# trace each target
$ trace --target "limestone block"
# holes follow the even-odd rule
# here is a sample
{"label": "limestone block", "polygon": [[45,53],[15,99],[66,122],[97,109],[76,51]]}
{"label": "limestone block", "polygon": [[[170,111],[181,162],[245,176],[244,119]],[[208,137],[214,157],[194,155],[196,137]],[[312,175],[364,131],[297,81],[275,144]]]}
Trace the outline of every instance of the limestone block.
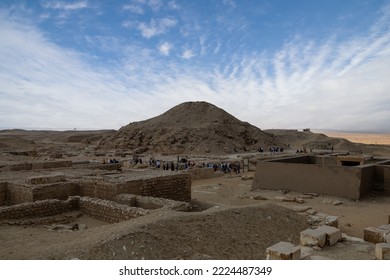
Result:
{"label": "limestone block", "polygon": [[390,224],[384,224],[386,225],[382,225],[377,228],[380,229],[386,230],[390,232]]}
{"label": "limestone block", "polygon": [[339,217],[337,216],[326,216],[324,221],[325,225],[331,226],[332,227],[336,227],[337,229],[338,225]]}
{"label": "limestone block", "polygon": [[306,230],[301,232],[300,235],[300,244],[303,246],[313,246],[324,247],[326,243],[326,233],[322,231],[318,231],[310,229],[306,229]]}
{"label": "limestone block", "polygon": [[304,194],[300,195],[299,194],[298,198],[305,199],[311,199],[314,197],[312,195]]}
{"label": "limestone block", "polygon": [[46,184],[60,182],[65,181],[65,176],[61,174],[58,174],[54,175],[40,176],[30,177],[26,179],[26,183],[34,185],[42,184]]}
{"label": "limestone block", "polygon": [[296,198],[291,196],[287,196],[283,198],[285,199],[282,201],[289,202],[295,202],[295,200]]}
{"label": "limestone block", "polygon": [[390,260],[390,243],[377,243],[375,247],[375,255],[377,259],[382,260]]}
{"label": "limestone block", "polygon": [[267,258],[266,256],[267,260],[296,260],[300,259],[300,247],[287,242],[280,242],[266,249]]}
{"label": "limestone block", "polygon": [[2,192],[0,192],[0,202],[3,201],[7,200],[6,199],[6,192],[4,191]]}
{"label": "limestone block", "polygon": [[309,206],[296,206],[292,208],[294,209],[293,210],[296,212],[306,212],[312,208]]}
{"label": "limestone block", "polygon": [[302,204],[306,201],[302,198],[300,198],[296,197],[295,200],[296,203],[298,203]]}
{"label": "limestone block", "polygon": [[389,233],[387,234],[386,234],[385,238],[385,242],[388,243],[390,243],[390,233]]}
{"label": "limestone block", "polygon": [[324,218],[320,216],[318,216],[318,214],[316,215],[312,215],[308,216],[307,220],[308,224],[313,225],[313,226],[321,224],[324,220]]}
{"label": "limestone block", "polygon": [[325,226],[321,226],[316,229],[315,230],[315,231],[322,232],[326,234],[326,245],[327,245],[331,246],[335,244],[339,241],[341,240],[342,236],[341,230],[335,227],[328,226],[324,225]]}
{"label": "limestone block", "polygon": [[369,242],[376,243],[384,243],[385,241],[385,239],[386,235],[390,232],[387,230],[385,230],[377,228],[371,227],[369,227],[364,229],[364,240]]}
{"label": "limestone block", "polygon": [[318,212],[317,211],[313,209],[310,209],[305,212],[310,215],[314,215]]}

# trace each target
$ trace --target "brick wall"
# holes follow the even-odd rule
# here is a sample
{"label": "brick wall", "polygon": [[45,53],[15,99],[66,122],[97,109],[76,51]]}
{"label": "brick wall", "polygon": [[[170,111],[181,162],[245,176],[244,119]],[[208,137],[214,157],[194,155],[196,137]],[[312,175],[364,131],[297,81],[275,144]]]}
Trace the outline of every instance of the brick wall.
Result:
{"label": "brick wall", "polygon": [[78,209],[78,197],[72,197],[64,201],[54,199],[38,201],[33,203],[29,202],[11,206],[1,207],[0,210],[0,220],[13,219],[18,219],[36,217],[42,217],[54,215]]}
{"label": "brick wall", "polygon": [[118,222],[135,218],[145,215],[149,213],[147,210],[143,209],[115,203],[114,201],[103,200],[95,198],[85,197],[81,197],[79,201],[79,206],[80,211],[87,215],[96,219],[112,223]]}
{"label": "brick wall", "polygon": [[33,202],[33,196],[32,192],[31,187],[9,183],[7,186],[6,193],[6,205],[12,205],[27,202]]}
{"label": "brick wall", "polygon": [[158,197],[181,201],[189,201],[191,198],[191,177],[187,174],[177,174],[175,175],[171,175],[151,178],[147,179],[131,180],[120,183],[96,181],[85,181],[80,184],[80,195],[97,198],[111,200],[115,200],[115,198],[118,194],[127,193],[145,196]]}
{"label": "brick wall", "polygon": [[191,201],[191,179],[189,175],[170,175],[172,176],[167,176],[145,180],[143,184],[139,190],[139,195],[145,196],[158,197],[175,200],[182,201]]}
{"label": "brick wall", "polygon": [[31,189],[32,193],[32,197],[33,201],[43,200],[50,199],[59,199],[66,200],[68,197],[72,196],[76,196],[80,195],[80,188],[79,184],[71,182],[60,182],[58,183],[35,186]]}
{"label": "brick wall", "polygon": [[55,199],[36,201],[38,202],[29,202],[11,206],[1,207],[0,210],[0,220],[21,219],[37,217],[43,217],[61,214],[66,212],[78,210],[87,215],[96,219],[112,223],[118,222],[135,218],[149,214],[147,210],[143,209],[115,203],[116,202],[93,198],[73,196],[64,201]]}
{"label": "brick wall", "polygon": [[6,204],[6,198],[7,186],[7,182],[0,182],[0,206],[5,206]]}
{"label": "brick wall", "polygon": [[[0,205],[12,205],[20,203],[51,199],[60,199],[64,200],[71,196],[84,196],[115,201],[117,194],[127,193],[145,196],[155,197],[188,202],[191,198],[191,180],[189,174],[180,174],[166,175],[158,177],[150,177],[146,179],[141,179],[131,180],[130,176],[127,182],[123,180],[118,183],[115,179],[111,181],[103,181],[103,178],[93,179],[88,179],[81,181],[60,181],[66,179],[62,176],[55,175],[51,176],[31,177],[26,180],[26,182],[34,183],[33,185],[17,184],[8,184],[8,186],[0,189]],[[60,182],[48,184],[38,184],[49,180],[54,181],[59,180]],[[5,194],[1,193],[5,190]]]}
{"label": "brick wall", "polygon": [[46,169],[53,168],[64,168],[73,166],[71,161],[46,161],[44,162],[23,163],[9,165],[2,168],[3,171],[13,171],[32,170]]}
{"label": "brick wall", "polygon": [[184,211],[186,212],[191,210],[191,206],[188,202],[178,201],[156,197],[139,196],[132,194],[121,194],[116,197],[116,201],[121,204],[124,204],[133,207],[137,207],[145,209],[159,209],[161,208],[174,210],[179,211]]}

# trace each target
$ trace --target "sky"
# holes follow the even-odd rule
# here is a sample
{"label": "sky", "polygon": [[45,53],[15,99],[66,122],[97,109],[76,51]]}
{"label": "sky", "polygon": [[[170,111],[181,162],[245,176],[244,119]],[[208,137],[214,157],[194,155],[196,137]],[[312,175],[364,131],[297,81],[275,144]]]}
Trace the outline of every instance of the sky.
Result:
{"label": "sky", "polygon": [[1,0],[0,6],[0,128],[47,129],[59,130],[72,129],[117,129],[131,122],[140,121],[156,116],[183,102],[192,101],[207,101],[223,109],[229,113],[262,129],[328,129],[348,131],[372,131],[390,132],[390,0],[199,0],[106,0],[24,0]]}

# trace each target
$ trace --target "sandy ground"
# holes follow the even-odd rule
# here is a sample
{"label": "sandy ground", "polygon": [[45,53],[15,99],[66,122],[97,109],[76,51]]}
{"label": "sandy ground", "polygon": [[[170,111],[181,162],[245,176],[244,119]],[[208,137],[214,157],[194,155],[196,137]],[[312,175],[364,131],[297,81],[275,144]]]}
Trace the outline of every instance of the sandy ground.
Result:
{"label": "sandy ground", "polygon": [[[244,180],[239,176],[222,176],[217,178],[197,180],[192,182],[192,197],[195,202],[205,205],[215,205],[211,208],[199,213],[156,213],[130,221],[113,224],[108,224],[83,215],[66,224],[79,223],[87,225],[88,229],[81,231],[48,231],[47,224],[30,226],[26,225],[12,226],[6,224],[0,225],[0,259],[69,259],[74,258],[87,259],[265,259],[265,248],[279,241],[288,241],[299,245],[299,232],[309,227],[306,223],[306,216],[289,210],[297,206],[306,205],[319,212],[340,216],[339,227],[348,236],[362,238],[364,227],[384,225],[390,213],[390,193],[374,193],[360,201],[322,195],[311,199],[306,199],[303,205],[292,202],[278,202],[274,198],[285,194],[278,191],[257,190],[250,192],[252,180]],[[335,246],[326,248],[320,251],[314,251],[306,248],[302,254],[325,257],[332,259],[375,259],[374,247],[372,243],[343,241]],[[329,203],[336,200],[343,203],[336,206]],[[241,175],[254,176],[254,172],[247,172]],[[299,196],[299,193],[289,192],[289,196]],[[271,205],[279,205],[283,208],[272,208]],[[259,196],[266,200],[252,199]],[[279,216],[280,221],[276,220],[275,216]],[[267,219],[272,216],[272,221]],[[219,246],[214,245],[217,241]]]}
{"label": "sandy ground", "polygon": [[390,145],[390,133],[370,133],[346,132],[326,131],[316,131],[316,132],[325,134],[326,135],[330,137],[341,138],[343,138],[355,143],[372,144],[386,145]]}
{"label": "sandy ground", "polygon": [[[373,193],[359,201],[343,198],[323,195],[309,199],[305,199],[304,204],[298,204],[294,202],[279,202],[275,200],[276,197],[285,196],[281,192],[269,190],[260,190],[250,191],[252,180],[243,180],[239,177],[221,177],[223,178],[204,179],[193,182],[192,189],[192,197],[199,200],[222,205],[237,206],[271,203],[292,209],[299,205],[309,206],[319,213],[325,213],[331,215],[340,216],[340,221],[339,226],[346,235],[363,238],[363,231],[365,227],[374,226],[378,226],[387,223],[388,216],[390,215],[390,191]],[[250,198],[259,195],[267,200],[256,200]],[[343,204],[335,206],[330,203],[334,201],[341,201]],[[302,193],[289,192],[287,195],[292,196],[298,196]],[[255,174],[252,172],[246,172],[245,175],[250,176]]]}

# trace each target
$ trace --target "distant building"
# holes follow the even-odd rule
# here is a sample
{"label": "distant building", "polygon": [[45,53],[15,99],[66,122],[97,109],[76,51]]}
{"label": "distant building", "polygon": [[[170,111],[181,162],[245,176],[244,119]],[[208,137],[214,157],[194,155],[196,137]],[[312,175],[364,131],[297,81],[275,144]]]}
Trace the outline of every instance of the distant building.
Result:
{"label": "distant building", "polygon": [[342,154],[336,155],[337,154],[321,155],[310,154],[302,156],[292,156],[268,160],[259,160],[256,166],[255,176],[252,186],[252,190],[259,189],[266,189],[275,190],[286,189],[303,193],[310,192],[339,196],[354,199],[360,199],[374,189],[390,189],[390,159],[376,159],[370,156]]}
{"label": "distant building", "polygon": [[303,132],[310,132],[310,128],[305,128],[304,127]]}

